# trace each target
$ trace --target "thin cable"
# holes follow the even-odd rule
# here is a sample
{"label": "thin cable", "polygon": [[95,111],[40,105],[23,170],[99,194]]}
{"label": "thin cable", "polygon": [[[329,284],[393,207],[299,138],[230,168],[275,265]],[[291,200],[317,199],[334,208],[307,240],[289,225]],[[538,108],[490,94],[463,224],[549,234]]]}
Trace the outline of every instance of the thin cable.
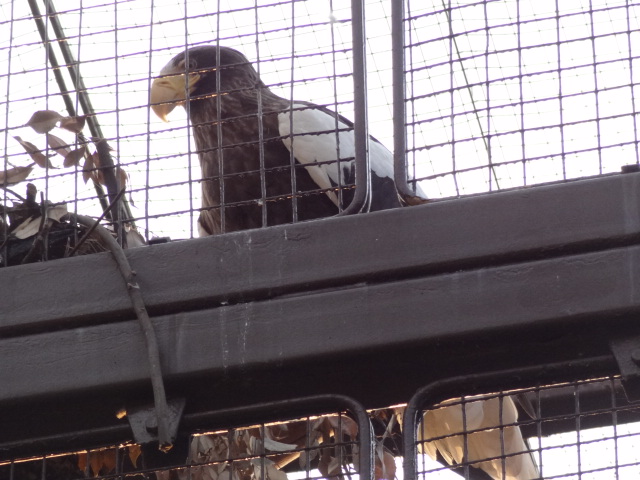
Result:
{"label": "thin cable", "polygon": [[[459,49],[456,37],[453,31],[453,26],[450,13],[451,7],[447,8],[443,0],[442,3],[447,20],[450,29],[451,41],[456,53],[467,90],[472,104],[472,108],[486,151],[490,158],[489,146],[487,142],[487,134],[485,134],[479,114],[479,110],[476,104],[471,83],[468,78],[466,69],[462,60],[462,56]],[[494,169],[494,165],[490,163],[489,167],[496,181],[496,187],[499,191],[500,188],[497,175]],[[456,120],[453,117],[452,122]]]}
{"label": "thin cable", "polygon": [[[113,237],[110,232],[100,225],[95,226],[95,232],[103,243],[111,252],[117,264],[121,275],[126,285],[133,309],[140,324],[145,338],[146,347],[150,370],[158,428],[159,449],[166,452],[173,447],[169,429],[169,409],[167,403],[161,368],[159,348],[153,325],[146,309],[139,285],[135,278],[135,273],[131,268],[123,249]],[[75,215],[72,220],[88,228],[93,227],[97,222],[89,216]]]}

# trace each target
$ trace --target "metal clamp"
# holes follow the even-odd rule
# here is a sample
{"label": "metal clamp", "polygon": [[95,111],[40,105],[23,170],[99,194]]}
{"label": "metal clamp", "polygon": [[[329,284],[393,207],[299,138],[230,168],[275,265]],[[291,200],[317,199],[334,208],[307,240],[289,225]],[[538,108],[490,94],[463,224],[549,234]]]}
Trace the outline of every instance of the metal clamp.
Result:
{"label": "metal clamp", "polygon": [[610,346],[620,371],[622,378],[622,385],[629,402],[636,402],[640,401],[640,337],[630,337],[632,338],[615,339],[610,342]]}
{"label": "metal clamp", "polygon": [[[159,433],[157,412],[155,405],[151,405],[142,407],[127,409],[127,417],[136,443],[143,444],[159,440]],[[171,442],[175,441],[185,405],[186,402],[184,398],[180,398],[167,401],[167,422],[169,438]]]}

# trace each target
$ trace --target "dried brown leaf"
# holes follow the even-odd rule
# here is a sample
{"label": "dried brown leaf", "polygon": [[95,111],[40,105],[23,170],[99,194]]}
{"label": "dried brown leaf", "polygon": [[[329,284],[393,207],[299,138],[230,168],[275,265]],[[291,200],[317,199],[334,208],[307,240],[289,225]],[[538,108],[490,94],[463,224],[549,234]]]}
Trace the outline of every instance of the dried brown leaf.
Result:
{"label": "dried brown leaf", "polygon": [[133,466],[137,468],[137,461],[141,454],[141,449],[140,445],[134,444],[135,445],[130,445],[128,448],[129,453],[129,457]]}
{"label": "dried brown leaf", "polygon": [[87,150],[86,146],[82,146],[78,148],[69,152],[65,157],[63,164],[65,168],[72,166],[78,165],[79,161],[84,157]]}
{"label": "dried brown leaf", "polygon": [[77,463],[79,470],[84,471],[85,471],[87,463],[87,453],[83,452],[79,453],[78,454],[78,458]]}
{"label": "dried brown leaf", "polygon": [[115,470],[116,466],[116,449],[108,449],[106,450],[90,452],[90,464],[93,475],[97,477],[102,472],[109,473]]}
{"label": "dried brown leaf", "polygon": [[25,220],[16,227],[11,233],[18,239],[25,239],[37,234],[40,228],[41,219],[39,215],[36,217],[30,217]]}
{"label": "dried brown leaf", "polygon": [[5,171],[0,171],[0,185],[9,185],[16,184],[25,180],[31,172],[33,170],[33,166],[22,166],[20,167],[14,167],[9,169]]}
{"label": "dried brown leaf", "polygon": [[262,440],[253,436],[252,435],[249,439],[249,443],[247,447],[246,452],[251,455],[251,454],[255,454],[260,455],[263,451],[263,445]]}
{"label": "dried brown leaf", "polygon": [[[41,222],[41,215],[34,215],[24,220],[12,231],[12,235],[19,239],[25,239],[37,234],[40,230]],[[66,204],[62,204],[58,205],[47,205],[47,214],[48,224],[52,225],[54,221],[59,222],[68,215],[68,213]]]}
{"label": "dried brown leaf", "polygon": [[[105,185],[104,175],[100,167],[101,167],[100,158],[98,152],[94,152],[93,154],[89,156],[85,162],[83,170],[84,171],[88,172],[88,178],[90,178],[95,182],[100,184]],[[88,164],[92,165],[89,168]]]}
{"label": "dried brown leaf", "polygon": [[98,152],[99,151],[95,151],[92,155],[93,163],[97,169],[98,168],[102,165],[101,164],[100,156]]}
{"label": "dried brown leaf", "polygon": [[127,186],[129,177],[125,170],[120,167],[116,167],[116,177],[118,181],[118,188],[121,189]]}
{"label": "dried brown leaf", "polygon": [[106,184],[103,172],[99,169],[97,169],[90,173],[94,182],[98,183],[102,185],[106,185]]}
{"label": "dried brown leaf", "polygon": [[[297,444],[291,444],[280,442],[273,440],[266,436],[263,441],[265,450],[273,452],[285,452],[293,450],[297,448]],[[260,452],[254,452],[252,453],[262,453]]]}
{"label": "dried brown leaf", "polygon": [[67,205],[65,204],[61,204],[57,205],[52,205],[47,207],[47,215],[48,219],[53,220],[59,222],[68,214]]}
{"label": "dried brown leaf", "polygon": [[62,117],[60,120],[60,127],[67,130],[77,134],[83,130],[87,116],[83,115],[82,116],[68,117]]}
{"label": "dried brown leaf", "polygon": [[[286,473],[278,469],[273,461],[267,458],[257,458],[251,460],[253,467],[253,471],[255,479],[258,480],[287,480],[287,476]],[[264,468],[264,479],[262,475]]]}
{"label": "dried brown leaf", "polygon": [[132,205],[130,206],[136,207],[136,205],[131,192],[129,192],[129,203]]}
{"label": "dried brown leaf", "polygon": [[201,435],[193,438],[190,446],[189,459],[191,464],[214,462],[226,459],[228,456],[228,438],[216,435]]}
{"label": "dried brown leaf", "polygon": [[29,126],[38,133],[42,134],[47,133],[55,127],[57,123],[62,117],[58,112],[50,110],[45,110],[43,111],[38,111],[34,113],[26,125]]}
{"label": "dried brown leaf", "polygon": [[380,445],[379,444],[376,448],[375,468],[374,475],[375,480],[395,480],[396,469],[395,460],[392,454]]}
{"label": "dried brown leaf", "polygon": [[94,162],[99,161],[98,155],[94,152],[94,154],[85,156],[85,160],[83,168],[83,179],[85,183],[90,179],[97,183],[104,185],[104,176],[102,172],[99,168]]}
{"label": "dried brown leaf", "polygon": [[94,155],[88,155],[85,159],[82,172],[83,172],[83,179],[85,184],[87,183],[90,178],[92,178],[92,170],[94,169],[93,156]]}
{"label": "dried brown leaf", "polygon": [[91,465],[94,476],[98,476],[102,470],[109,473],[115,470],[116,464],[116,453],[115,449],[109,449],[104,451],[92,452]]}
{"label": "dried brown leaf", "polygon": [[324,477],[332,477],[341,474],[341,459],[334,456],[328,455],[322,455],[319,461],[318,465],[318,469]]}
{"label": "dried brown leaf", "polygon": [[352,438],[356,438],[358,431],[358,426],[356,422],[350,418],[345,416],[330,415],[323,418],[331,425],[334,430],[342,429],[342,432]]}
{"label": "dried brown leaf", "polygon": [[36,164],[42,168],[54,168],[51,164],[49,160],[35,145],[28,141],[24,141],[18,136],[14,136],[14,139],[20,143],[28,154],[33,159]]}
{"label": "dried brown leaf", "polygon": [[57,153],[66,158],[70,151],[70,146],[67,142],[52,134],[47,135],[47,139],[49,147],[56,151]]}
{"label": "dried brown leaf", "polygon": [[307,462],[308,464],[307,459],[308,453],[304,451],[302,451],[301,453],[300,451],[299,461],[298,459],[300,469],[305,470],[306,470]]}
{"label": "dried brown leaf", "polygon": [[87,460],[89,455],[89,464],[92,475],[97,477],[104,466],[109,471],[115,469],[115,450],[109,450],[107,451],[94,451],[87,453],[78,453],[78,468],[83,472],[87,467]]}

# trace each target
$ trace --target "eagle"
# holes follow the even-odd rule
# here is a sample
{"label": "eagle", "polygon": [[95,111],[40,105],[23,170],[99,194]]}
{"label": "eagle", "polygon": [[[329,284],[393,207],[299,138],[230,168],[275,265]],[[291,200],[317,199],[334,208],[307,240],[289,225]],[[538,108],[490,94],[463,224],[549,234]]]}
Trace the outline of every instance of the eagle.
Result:
{"label": "eagle", "polygon": [[[175,56],[160,72],[160,76],[153,81],[150,93],[151,108],[164,121],[177,104],[187,108],[202,173],[202,207],[199,219],[199,234],[209,235],[315,219],[336,215],[349,205],[354,195],[355,169],[355,142],[352,122],[324,106],[302,101],[292,101],[276,95],[263,82],[249,60],[240,51],[222,46],[205,45],[191,48]],[[398,194],[393,177],[393,157],[390,151],[374,138],[370,136],[369,149],[371,185],[369,212],[399,207],[404,204]],[[423,198],[425,194],[418,190],[416,197]]]}

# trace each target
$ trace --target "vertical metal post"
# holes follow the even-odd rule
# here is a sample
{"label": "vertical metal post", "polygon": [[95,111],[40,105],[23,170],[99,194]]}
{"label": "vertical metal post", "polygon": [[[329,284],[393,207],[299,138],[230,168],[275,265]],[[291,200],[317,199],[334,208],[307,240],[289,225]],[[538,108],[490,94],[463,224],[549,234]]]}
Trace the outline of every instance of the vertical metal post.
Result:
{"label": "vertical metal post", "polygon": [[406,163],[406,135],[405,122],[406,118],[405,97],[405,81],[404,70],[405,66],[404,43],[404,27],[403,23],[405,0],[391,0],[392,52],[393,123],[394,145],[394,179],[398,193],[407,204],[423,203],[422,199],[418,199],[414,189],[410,188],[407,182],[408,177]]}
{"label": "vertical metal post", "polygon": [[366,45],[364,0],[352,0],[352,35],[354,72],[353,70],[354,92],[354,124],[355,146],[355,183],[356,189],[352,203],[339,215],[345,215],[369,211],[371,200],[371,182],[368,153],[369,149],[369,143],[367,109],[366,60]]}

